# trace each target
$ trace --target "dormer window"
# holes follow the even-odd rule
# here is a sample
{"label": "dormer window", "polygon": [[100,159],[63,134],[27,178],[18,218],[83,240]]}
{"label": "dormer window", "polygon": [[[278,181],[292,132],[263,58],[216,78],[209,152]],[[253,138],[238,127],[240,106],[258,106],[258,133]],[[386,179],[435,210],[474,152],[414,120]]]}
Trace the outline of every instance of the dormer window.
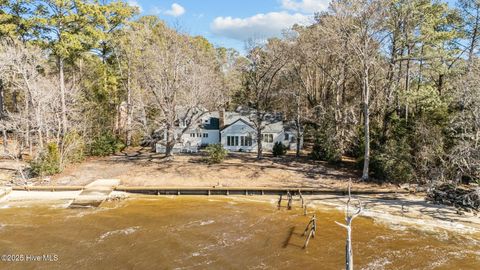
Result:
{"label": "dormer window", "polygon": [[186,121],[184,120],[180,120],[180,126],[181,128],[185,128],[186,126]]}

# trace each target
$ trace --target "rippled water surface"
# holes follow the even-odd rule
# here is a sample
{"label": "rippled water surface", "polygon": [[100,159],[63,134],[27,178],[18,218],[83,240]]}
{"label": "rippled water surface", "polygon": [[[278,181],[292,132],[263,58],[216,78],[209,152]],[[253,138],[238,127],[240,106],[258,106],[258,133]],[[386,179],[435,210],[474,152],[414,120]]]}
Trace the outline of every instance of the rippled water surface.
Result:
{"label": "rippled water surface", "polygon": [[[311,241],[307,250],[302,249],[304,239],[301,235],[309,218],[302,215],[301,209],[277,209],[273,203],[254,202],[236,199],[175,197],[171,198],[140,198],[108,203],[97,209],[68,209],[47,206],[7,207],[0,209],[0,254],[16,254],[31,255],[56,254],[59,260],[51,262],[0,262],[0,269],[342,269],[344,265],[344,250],[345,230],[333,222],[343,220],[343,213],[334,211],[317,211],[318,223],[317,237]],[[392,228],[376,223],[370,219],[360,217],[354,221],[353,240],[355,269],[480,269],[480,242],[471,236],[465,237],[457,234],[440,231],[427,232],[402,228]]]}

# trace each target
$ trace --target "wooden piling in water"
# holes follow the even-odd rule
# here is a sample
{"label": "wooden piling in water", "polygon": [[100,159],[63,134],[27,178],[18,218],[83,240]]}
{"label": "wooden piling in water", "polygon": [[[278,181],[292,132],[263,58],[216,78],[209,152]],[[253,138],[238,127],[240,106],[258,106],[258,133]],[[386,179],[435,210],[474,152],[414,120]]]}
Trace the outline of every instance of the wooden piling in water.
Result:
{"label": "wooden piling in water", "polygon": [[291,191],[287,191],[287,196],[288,200],[287,209],[290,210],[292,209],[292,204],[293,198],[290,192]]}
{"label": "wooden piling in water", "polygon": [[304,201],[304,198],[300,190],[298,190],[299,196],[301,200],[302,210],[305,206]]}
{"label": "wooden piling in water", "polygon": [[304,231],[303,235],[304,237],[307,233],[309,230],[309,232],[303,247],[304,249],[307,248],[308,245],[311,238],[315,238],[316,228],[317,227],[316,222],[316,216],[314,213],[311,219],[307,225]]}

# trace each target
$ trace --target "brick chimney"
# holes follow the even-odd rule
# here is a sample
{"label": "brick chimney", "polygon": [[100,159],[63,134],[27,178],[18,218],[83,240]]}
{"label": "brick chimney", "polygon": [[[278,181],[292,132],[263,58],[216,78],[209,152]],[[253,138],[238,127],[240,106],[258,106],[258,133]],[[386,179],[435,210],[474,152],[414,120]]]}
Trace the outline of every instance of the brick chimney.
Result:
{"label": "brick chimney", "polygon": [[225,125],[225,109],[223,108],[219,110],[219,127],[221,131]]}

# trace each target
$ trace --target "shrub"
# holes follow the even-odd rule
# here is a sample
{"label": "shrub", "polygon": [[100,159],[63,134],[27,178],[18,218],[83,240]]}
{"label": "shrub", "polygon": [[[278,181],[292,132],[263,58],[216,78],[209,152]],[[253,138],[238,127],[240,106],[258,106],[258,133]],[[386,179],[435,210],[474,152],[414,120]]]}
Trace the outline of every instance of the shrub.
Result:
{"label": "shrub", "polygon": [[316,135],[314,144],[312,149],[311,156],[313,159],[326,161],[334,163],[341,161],[341,155],[342,157],[341,150],[336,146],[338,145],[333,136],[329,136],[324,132],[318,132]]}
{"label": "shrub", "polygon": [[415,176],[414,168],[412,165],[412,160],[408,150],[410,150],[408,144],[403,140],[396,141],[391,139],[380,152],[372,155],[371,158],[370,169],[376,178],[389,182],[400,183],[410,182],[414,180]]}
{"label": "shrub", "polygon": [[209,155],[208,162],[212,164],[220,163],[224,160],[228,153],[229,152],[225,149],[223,147],[221,144],[212,144],[208,146],[207,145],[206,151],[208,154]]}
{"label": "shrub", "polygon": [[276,157],[281,156],[286,154],[286,147],[282,144],[284,143],[279,142],[275,142],[275,143],[272,150],[274,156]]}
{"label": "shrub", "polygon": [[83,137],[79,133],[75,132],[69,132],[64,138],[62,145],[61,152],[63,163],[61,167],[67,163],[75,163],[83,161],[85,157],[85,142]]}
{"label": "shrub", "polygon": [[416,178],[415,163],[412,154],[413,150],[411,144],[412,133],[407,123],[395,114],[391,116],[391,125],[387,137],[383,143],[378,143],[382,140],[374,128],[372,140],[379,142],[371,145],[371,156],[370,169],[376,178],[387,182],[398,183],[412,182]]}
{"label": "shrub", "polygon": [[52,175],[61,172],[60,159],[60,154],[57,143],[49,143],[46,150],[36,159],[31,161],[30,166],[31,166],[32,174],[35,176],[39,176]]}
{"label": "shrub", "polygon": [[90,145],[90,154],[93,156],[106,156],[114,153],[120,150],[124,147],[124,144],[116,137],[110,133],[106,133],[97,137],[96,137]]}

